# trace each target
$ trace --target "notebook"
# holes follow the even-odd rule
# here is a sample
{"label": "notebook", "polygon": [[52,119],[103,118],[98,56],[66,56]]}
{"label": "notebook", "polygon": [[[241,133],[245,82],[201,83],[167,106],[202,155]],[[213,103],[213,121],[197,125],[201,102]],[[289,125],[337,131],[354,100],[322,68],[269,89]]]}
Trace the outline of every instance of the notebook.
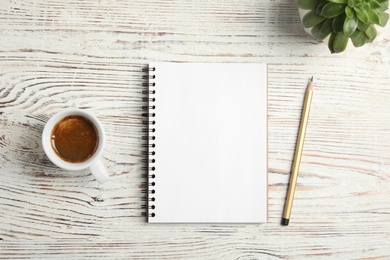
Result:
{"label": "notebook", "polygon": [[182,63],[156,62],[149,64],[149,115],[148,202],[148,222],[153,223],[264,223],[267,219],[267,68],[265,64],[219,63]]}

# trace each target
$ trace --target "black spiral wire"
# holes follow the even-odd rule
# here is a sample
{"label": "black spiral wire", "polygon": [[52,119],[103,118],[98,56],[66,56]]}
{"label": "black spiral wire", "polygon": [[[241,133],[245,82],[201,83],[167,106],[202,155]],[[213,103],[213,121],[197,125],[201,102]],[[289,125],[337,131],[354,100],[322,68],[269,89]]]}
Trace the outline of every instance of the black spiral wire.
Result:
{"label": "black spiral wire", "polygon": [[155,83],[156,74],[155,76],[156,67],[149,67],[148,88],[148,139],[148,187],[149,185],[148,194],[148,216],[153,218],[155,215],[155,192],[156,194],[155,185],[156,185],[155,180],[155,157],[156,152],[155,151],[156,144],[155,143],[155,134],[156,130],[155,126],[156,122],[155,117],[156,117],[155,110],[156,109],[155,102],[156,101],[155,96],[156,91],[155,88],[156,84]]}

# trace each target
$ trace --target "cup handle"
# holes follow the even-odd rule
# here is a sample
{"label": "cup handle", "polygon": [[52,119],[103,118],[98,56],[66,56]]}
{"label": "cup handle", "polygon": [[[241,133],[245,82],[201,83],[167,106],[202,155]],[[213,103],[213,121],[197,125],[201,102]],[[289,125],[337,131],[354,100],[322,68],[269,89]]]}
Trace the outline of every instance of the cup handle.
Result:
{"label": "cup handle", "polygon": [[89,167],[90,170],[95,177],[98,182],[102,184],[102,183],[106,182],[109,178],[109,175],[105,167],[101,161],[99,160],[97,160],[94,164]]}

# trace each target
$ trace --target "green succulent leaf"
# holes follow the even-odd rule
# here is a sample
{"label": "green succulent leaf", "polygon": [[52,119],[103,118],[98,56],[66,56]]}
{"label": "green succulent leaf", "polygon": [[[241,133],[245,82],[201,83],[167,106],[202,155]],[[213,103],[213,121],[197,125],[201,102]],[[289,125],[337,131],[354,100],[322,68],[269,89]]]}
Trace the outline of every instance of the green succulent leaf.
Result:
{"label": "green succulent leaf", "polygon": [[312,26],[311,32],[312,36],[318,40],[323,40],[323,38],[321,36],[320,31],[322,26],[324,22],[321,22],[321,23],[313,27]]}
{"label": "green succulent leaf", "polygon": [[381,6],[374,11],[380,12],[383,12],[387,10],[389,7],[389,1],[387,0],[376,0],[379,4]]}
{"label": "green succulent leaf", "polygon": [[389,19],[389,14],[387,13],[382,13],[380,14],[379,15],[379,26],[383,27],[386,26],[387,23]]}
{"label": "green succulent leaf", "polygon": [[370,0],[368,3],[368,4],[371,10],[372,9],[377,9],[381,7],[381,6],[378,2],[374,0]]}
{"label": "green succulent leaf", "polygon": [[338,53],[343,52],[346,48],[348,43],[349,37],[344,34],[344,32],[339,32],[338,34],[337,32],[335,39],[334,38],[333,49],[335,53]]}
{"label": "green succulent leaf", "polygon": [[367,41],[368,38],[367,37],[365,33],[361,31],[357,30],[356,29],[355,33],[350,36],[352,42],[355,47],[360,47],[364,45]]}
{"label": "green succulent leaf", "polygon": [[302,18],[302,23],[305,28],[310,28],[315,26],[325,20],[327,18],[319,16],[315,14],[315,10],[313,10],[304,15],[303,20]]}
{"label": "green succulent leaf", "polygon": [[319,4],[318,5],[316,9],[316,14],[320,16],[322,12],[323,7],[329,2],[326,1],[324,1]]}
{"label": "green succulent leaf", "polygon": [[348,0],[327,0],[330,2],[338,4],[347,4],[348,2]]}
{"label": "green succulent leaf", "polygon": [[360,1],[358,0],[348,0],[348,4],[350,7],[354,7],[356,5],[360,3]]}
{"label": "green succulent leaf", "polygon": [[388,8],[389,4],[388,0],[382,2],[378,0],[376,1],[380,4],[380,8],[379,8],[375,10],[379,12],[383,12],[386,11]]}
{"label": "green succulent leaf", "polygon": [[367,42],[369,43],[373,42],[377,35],[377,32],[374,25],[370,25],[366,31],[365,32],[365,33],[368,38]]}
{"label": "green succulent leaf", "polygon": [[323,8],[321,14],[321,16],[328,18],[333,18],[345,12],[345,6],[347,5],[341,4],[337,4],[329,2]]}
{"label": "green succulent leaf", "polygon": [[358,6],[356,6],[353,8],[356,13],[363,14],[363,10]]}
{"label": "green succulent leaf", "polygon": [[358,20],[358,28],[359,30],[364,32],[368,29],[369,25],[369,24],[364,23],[360,20]]}
{"label": "green succulent leaf", "polygon": [[303,9],[307,10],[311,10],[317,7],[319,3],[323,2],[325,0],[298,0],[298,6]]}
{"label": "green succulent leaf", "polygon": [[332,25],[333,29],[334,32],[337,33],[342,32],[344,29],[344,25],[346,17],[346,16],[347,15],[343,14],[341,15],[340,15],[333,19]]}
{"label": "green succulent leaf", "polygon": [[360,20],[364,23],[369,24],[370,20],[370,19],[366,11],[365,10],[361,10],[355,7],[355,9],[354,9],[356,12],[358,19]]}
{"label": "green succulent leaf", "polygon": [[349,37],[350,36],[355,32],[358,25],[358,20],[356,16],[354,16],[351,18],[346,17],[343,27],[343,31],[345,34],[345,35]]}
{"label": "green succulent leaf", "polygon": [[324,40],[329,34],[333,32],[332,21],[332,19],[328,19],[323,22],[319,24],[312,28],[311,32],[314,37],[319,40]]}
{"label": "green succulent leaf", "polygon": [[351,7],[347,6],[346,5],[345,10],[346,15],[348,18],[352,18],[355,14],[354,8],[353,10]]}
{"label": "green succulent leaf", "polygon": [[328,47],[331,53],[335,53],[334,48],[333,49],[334,42],[336,35],[336,34],[332,32],[330,35],[330,36],[328,40]]}
{"label": "green succulent leaf", "polygon": [[368,10],[366,11],[369,18],[370,22],[375,24],[379,24],[380,20],[380,19],[377,13],[371,10]]}

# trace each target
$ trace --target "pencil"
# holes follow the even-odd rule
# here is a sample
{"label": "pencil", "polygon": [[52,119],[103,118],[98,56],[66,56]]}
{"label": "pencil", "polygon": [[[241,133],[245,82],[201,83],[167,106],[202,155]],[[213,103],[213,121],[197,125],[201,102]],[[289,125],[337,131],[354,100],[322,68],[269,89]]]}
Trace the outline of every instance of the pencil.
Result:
{"label": "pencil", "polygon": [[289,183],[285,205],[283,214],[282,219],[282,225],[287,226],[289,223],[292,206],[295,192],[300,163],[302,154],[303,147],[306,131],[309,114],[310,108],[313,92],[313,77],[312,77],[307,87],[303,106],[300,125],[298,135],[295,151],[294,157]]}

